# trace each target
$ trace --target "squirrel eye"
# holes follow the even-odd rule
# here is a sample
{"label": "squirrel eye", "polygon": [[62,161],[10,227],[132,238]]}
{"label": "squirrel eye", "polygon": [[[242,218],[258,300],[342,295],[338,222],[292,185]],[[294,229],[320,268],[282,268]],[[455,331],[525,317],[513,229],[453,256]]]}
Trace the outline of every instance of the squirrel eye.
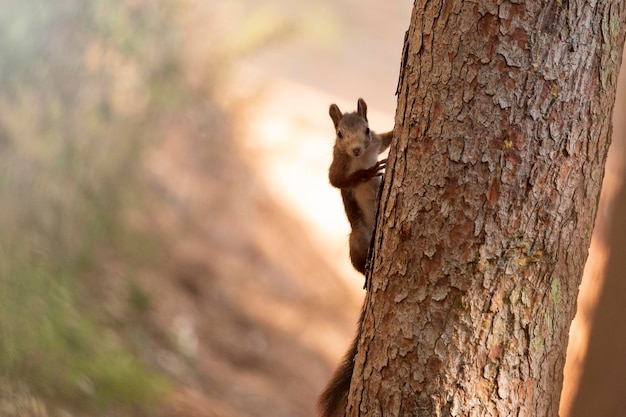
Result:
{"label": "squirrel eye", "polygon": [[343,135],[341,131],[339,130],[337,130],[337,134],[338,138],[341,138],[339,139],[343,138]]}
{"label": "squirrel eye", "polygon": [[368,128],[367,126],[365,132],[367,136],[368,134],[369,136],[370,132],[369,126]]}

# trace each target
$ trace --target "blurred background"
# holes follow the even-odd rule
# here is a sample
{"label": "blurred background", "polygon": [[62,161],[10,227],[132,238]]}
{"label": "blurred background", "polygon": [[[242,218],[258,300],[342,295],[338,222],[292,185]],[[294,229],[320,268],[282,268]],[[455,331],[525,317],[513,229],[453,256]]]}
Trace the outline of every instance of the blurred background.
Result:
{"label": "blurred background", "polygon": [[[362,299],[362,277],[351,269],[347,251],[348,226],[338,192],[327,183],[334,135],[327,107],[334,102],[343,110],[353,111],[360,96],[367,100],[371,128],[381,131],[392,129],[401,52],[412,5],[407,1],[341,0],[286,1],[126,0],[81,1],[5,0],[0,11],[0,210],[0,416],[104,416],[314,417],[316,398],[352,340]],[[614,327],[625,316],[620,271],[606,266],[622,246],[609,236],[617,229],[612,202],[621,188],[626,93],[622,82],[616,109],[616,127],[593,242],[571,335],[561,416],[616,415],[624,409],[623,366],[626,341]],[[598,413],[598,395],[603,395],[604,412]]]}

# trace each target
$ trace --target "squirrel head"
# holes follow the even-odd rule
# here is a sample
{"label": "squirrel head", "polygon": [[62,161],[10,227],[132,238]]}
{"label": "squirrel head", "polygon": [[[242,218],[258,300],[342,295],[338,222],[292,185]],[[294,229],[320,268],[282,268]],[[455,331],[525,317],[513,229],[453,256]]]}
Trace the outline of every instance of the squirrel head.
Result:
{"label": "squirrel head", "polygon": [[371,133],[368,126],[367,115],[367,105],[363,99],[359,98],[357,104],[357,111],[343,114],[335,103],[330,105],[329,112],[330,116],[334,124],[336,132],[336,146],[345,153],[353,157],[360,157],[369,146],[371,141]]}

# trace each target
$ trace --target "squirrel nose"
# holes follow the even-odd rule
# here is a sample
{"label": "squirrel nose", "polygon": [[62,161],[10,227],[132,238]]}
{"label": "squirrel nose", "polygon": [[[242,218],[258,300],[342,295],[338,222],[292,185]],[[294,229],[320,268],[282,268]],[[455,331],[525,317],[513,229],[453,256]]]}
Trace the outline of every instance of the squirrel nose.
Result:
{"label": "squirrel nose", "polygon": [[352,148],[352,151],[355,156],[359,156],[361,152],[361,148],[359,147],[356,147]]}

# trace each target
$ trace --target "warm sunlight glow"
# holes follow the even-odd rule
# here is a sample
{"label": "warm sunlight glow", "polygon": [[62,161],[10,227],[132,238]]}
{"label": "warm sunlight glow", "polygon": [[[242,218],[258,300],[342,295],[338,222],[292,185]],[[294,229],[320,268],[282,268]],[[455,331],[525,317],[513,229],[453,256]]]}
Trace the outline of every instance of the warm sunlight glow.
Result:
{"label": "warm sunlight glow", "polygon": [[564,369],[564,384],[561,398],[560,415],[564,417],[568,416],[581,378],[592,324],[594,307],[599,298],[603,283],[605,268],[608,256],[608,249],[602,240],[596,236],[593,236],[588,259],[586,265],[578,299],[577,314],[571,325],[568,345],[566,365]]}

